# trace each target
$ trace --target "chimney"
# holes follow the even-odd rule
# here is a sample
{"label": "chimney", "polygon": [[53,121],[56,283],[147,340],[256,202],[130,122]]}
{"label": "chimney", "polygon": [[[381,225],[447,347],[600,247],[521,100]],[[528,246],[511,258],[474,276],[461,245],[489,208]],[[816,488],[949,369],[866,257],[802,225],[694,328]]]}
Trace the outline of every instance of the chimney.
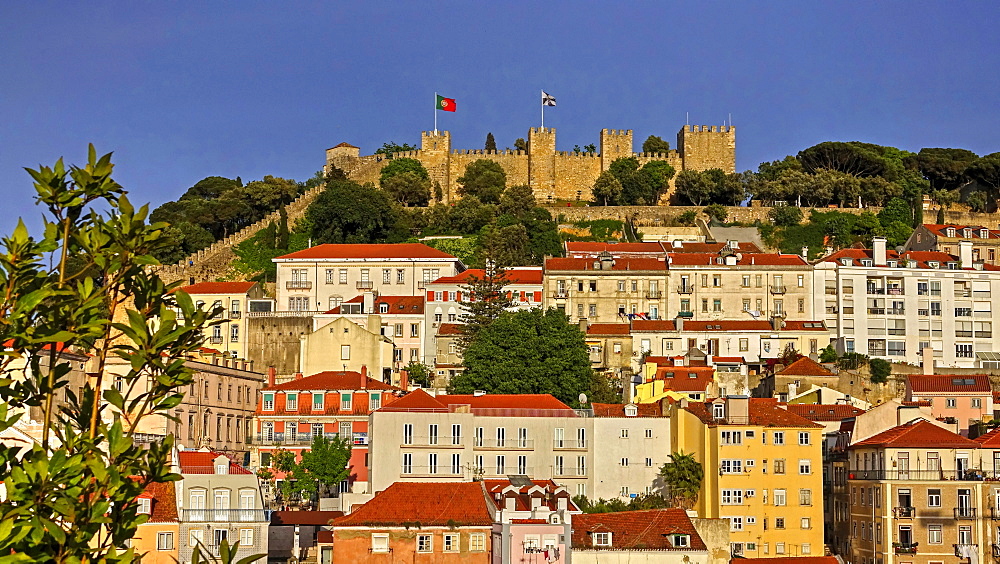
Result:
{"label": "chimney", "polygon": [[408,371],[403,368],[400,372],[400,388],[407,392],[409,383],[408,376]]}
{"label": "chimney", "polygon": [[725,397],[725,409],[726,419],[728,423],[744,424],[749,421],[749,400],[748,396],[742,395],[737,396],[733,395]]}
{"label": "chimney", "polygon": [[268,386],[274,386],[276,382],[276,368],[273,366],[269,366],[267,369],[267,378]]}
{"label": "chimney", "polygon": [[801,248],[801,255],[803,259],[804,260],[808,261],[809,246],[804,246],[802,247]]}
{"label": "chimney", "polygon": [[684,329],[684,318],[680,316],[679,316],[675,318],[675,327],[678,332],[682,332]]}
{"label": "chimney", "polygon": [[373,291],[369,290],[363,293],[363,312],[370,314],[377,313],[375,310],[375,295]]}
{"label": "chimney", "polygon": [[922,368],[923,374],[928,375],[934,375],[934,370],[933,349],[930,347],[924,347],[921,352],[922,364]]}
{"label": "chimney", "polygon": [[782,318],[776,315],[771,317],[771,325],[773,331],[779,331],[783,328],[783,323]]}
{"label": "chimney", "polygon": [[294,375],[293,379],[295,380],[299,380],[303,378],[303,374],[300,372],[295,372]]}
{"label": "chimney", "polygon": [[877,236],[873,238],[873,258],[875,266],[886,266],[887,262],[886,245],[886,237]]}
{"label": "chimney", "polygon": [[587,334],[588,328],[588,322],[587,318],[580,318],[578,322],[578,326],[581,332],[585,335]]}
{"label": "chimney", "polygon": [[964,269],[969,268],[973,268],[972,249],[973,244],[971,240],[961,240],[959,243],[959,250],[960,268]]}
{"label": "chimney", "polygon": [[361,372],[360,372],[363,379],[367,379],[367,369],[366,365],[362,365],[361,370]]}
{"label": "chimney", "polygon": [[897,408],[897,420],[896,425],[902,425],[916,419],[923,418],[922,416],[921,409],[915,405],[904,405]]}

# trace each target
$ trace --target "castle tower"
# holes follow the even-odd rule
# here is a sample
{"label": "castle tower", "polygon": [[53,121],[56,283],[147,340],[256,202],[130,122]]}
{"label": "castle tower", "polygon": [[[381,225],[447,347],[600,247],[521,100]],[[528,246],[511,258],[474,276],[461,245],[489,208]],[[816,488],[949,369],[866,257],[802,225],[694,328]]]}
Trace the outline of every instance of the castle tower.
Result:
{"label": "castle tower", "polygon": [[452,180],[450,173],[449,162],[451,150],[451,140],[449,131],[423,131],[421,135],[421,156],[420,160],[428,172],[431,182],[439,182],[444,193],[444,202],[451,202],[457,195],[453,193]]}
{"label": "castle tower", "polygon": [[677,135],[677,150],[681,154],[684,170],[696,170],[701,171],[716,168],[720,169],[727,173],[732,173],[736,172],[735,153],[735,126],[707,126],[685,125]]}
{"label": "castle tower", "polygon": [[540,201],[555,198],[555,150],[556,132],[554,128],[530,128],[528,135],[528,169],[529,185],[532,189],[536,198]]}
{"label": "castle tower", "polygon": [[323,170],[325,174],[329,173],[331,165],[339,168],[347,172],[354,168],[360,157],[360,148],[345,142],[342,142],[337,145],[326,150],[326,165]]}
{"label": "castle tower", "polygon": [[605,171],[609,169],[611,163],[618,158],[628,157],[632,157],[634,153],[633,148],[633,130],[622,130],[602,129],[600,136],[601,171]]}

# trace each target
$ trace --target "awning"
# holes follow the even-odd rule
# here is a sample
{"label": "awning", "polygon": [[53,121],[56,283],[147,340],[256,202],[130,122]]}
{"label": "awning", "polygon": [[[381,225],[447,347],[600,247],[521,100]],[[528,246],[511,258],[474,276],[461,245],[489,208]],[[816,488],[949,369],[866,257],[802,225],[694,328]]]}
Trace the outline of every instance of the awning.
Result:
{"label": "awning", "polygon": [[1000,353],[994,352],[977,352],[976,355],[979,360],[994,361],[1000,361]]}

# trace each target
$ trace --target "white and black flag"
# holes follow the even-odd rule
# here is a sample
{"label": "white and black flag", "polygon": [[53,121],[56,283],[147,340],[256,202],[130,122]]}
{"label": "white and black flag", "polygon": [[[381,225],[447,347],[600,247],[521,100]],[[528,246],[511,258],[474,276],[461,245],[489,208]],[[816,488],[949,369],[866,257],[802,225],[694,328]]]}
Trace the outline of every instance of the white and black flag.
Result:
{"label": "white and black flag", "polygon": [[544,91],[541,91],[541,101],[543,106],[556,106],[556,101],[555,97],[549,94]]}

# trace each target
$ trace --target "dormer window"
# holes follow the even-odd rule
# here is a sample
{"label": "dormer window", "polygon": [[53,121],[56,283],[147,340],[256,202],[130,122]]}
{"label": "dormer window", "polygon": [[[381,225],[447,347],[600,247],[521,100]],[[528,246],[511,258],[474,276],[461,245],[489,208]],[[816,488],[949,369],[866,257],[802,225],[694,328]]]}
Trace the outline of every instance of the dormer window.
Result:
{"label": "dormer window", "polygon": [[888,260],[890,261],[887,261],[887,267],[890,268],[896,268],[898,264],[897,261],[892,260]]}
{"label": "dormer window", "polygon": [[297,402],[297,393],[286,393],[286,410],[291,411],[298,411]]}
{"label": "dormer window", "polygon": [[721,403],[714,403],[713,406],[713,419],[724,419],[724,405]]}
{"label": "dormer window", "polygon": [[594,532],[593,535],[593,546],[609,547],[612,546],[612,533],[608,532]]}
{"label": "dormer window", "polygon": [[954,237],[956,236],[956,232],[954,228],[950,227],[946,229],[946,236],[949,237]]}
{"label": "dormer window", "polygon": [[987,239],[989,238],[989,231],[986,229],[981,229],[979,233],[980,238]]}
{"label": "dormer window", "polygon": [[907,268],[916,268],[917,266],[917,261],[915,260],[907,260]]}
{"label": "dormer window", "polygon": [[869,267],[873,266],[873,260],[869,259],[863,259],[861,260],[862,266]]}
{"label": "dormer window", "polygon": [[939,262],[937,261],[928,261],[928,263],[927,263],[929,268],[935,269],[939,268]]}
{"label": "dormer window", "polygon": [[151,498],[138,498],[137,501],[138,508],[137,511],[138,514],[145,514],[147,515],[151,513]]}
{"label": "dormer window", "polygon": [[853,261],[849,258],[842,258],[840,263],[844,266],[851,266]]}
{"label": "dormer window", "polygon": [[312,393],[312,411],[324,411],[324,393]]}
{"label": "dormer window", "polygon": [[626,405],[624,409],[625,415],[628,417],[633,417],[637,416],[637,406],[633,405]]}
{"label": "dormer window", "polygon": [[216,463],[215,468],[215,475],[225,475],[229,474],[229,466],[228,462],[222,462],[220,463]]}
{"label": "dormer window", "polygon": [[954,262],[948,262],[946,267],[950,270],[957,270],[958,268],[958,263]]}
{"label": "dormer window", "polygon": [[380,303],[379,306],[379,313],[383,314],[388,313],[389,309],[389,305],[386,303]]}
{"label": "dormer window", "polygon": [[690,536],[683,534],[672,534],[670,540],[673,548],[677,548],[688,547],[690,544]]}
{"label": "dormer window", "polygon": [[263,393],[263,403],[262,407],[264,411],[274,411],[274,393]]}
{"label": "dormer window", "polygon": [[968,228],[964,228],[966,229],[963,229],[963,237],[966,238],[971,238],[972,236],[972,230]]}

